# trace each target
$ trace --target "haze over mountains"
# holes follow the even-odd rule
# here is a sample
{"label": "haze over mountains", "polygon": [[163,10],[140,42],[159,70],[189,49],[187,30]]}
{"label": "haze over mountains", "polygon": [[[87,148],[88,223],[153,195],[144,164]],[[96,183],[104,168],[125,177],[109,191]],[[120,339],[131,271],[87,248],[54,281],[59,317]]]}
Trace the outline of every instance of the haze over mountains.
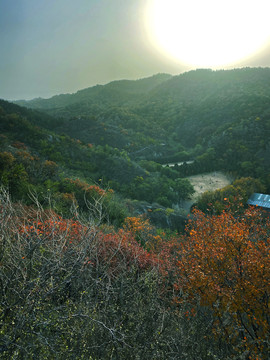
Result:
{"label": "haze over mountains", "polygon": [[209,148],[213,149],[216,158],[226,163],[230,170],[238,168],[244,161],[249,161],[252,171],[269,163],[269,142],[270,92],[270,68],[245,68],[240,69],[222,71],[200,70],[192,71],[176,76],[161,74],[148,78],[135,81],[115,81],[103,86],[99,85],[70,94],[55,96],[49,99],[36,99],[29,101],[16,101],[17,104],[44,111],[59,119],[43,125],[59,133],[63,132],[82,141],[125,149],[135,159],[145,158],[160,161],[166,160],[179,161],[200,155],[209,156]]}
{"label": "haze over mountains", "polygon": [[[89,183],[99,182],[102,178],[103,186],[111,188],[124,197],[159,204],[166,207],[172,207],[190,196],[192,189],[184,177],[211,171],[222,171],[230,174],[231,178],[251,177],[258,180],[266,192],[270,192],[270,178],[269,174],[270,162],[270,68],[244,68],[227,71],[195,70],[176,76],[165,74],[158,74],[151,77],[134,81],[115,81],[103,86],[99,85],[82,90],[74,94],[66,94],[55,96],[49,99],[34,99],[30,101],[18,101],[14,104],[1,100],[2,117],[0,130],[2,134],[2,151],[12,151],[11,156],[16,155],[16,141],[23,143],[30,155],[39,158],[37,168],[42,166],[39,161],[52,161],[56,163],[57,173],[54,185],[48,186],[55,189],[55,194],[60,193],[67,188],[61,183],[65,176],[72,179],[80,178]],[[27,181],[35,186],[41,182],[33,169],[28,173],[28,165],[17,159],[27,173]],[[168,162],[184,162],[184,166],[169,168],[161,167]],[[42,180],[40,185],[47,187],[44,182],[49,177],[48,173]],[[25,192],[22,187],[18,193],[23,197]]]}

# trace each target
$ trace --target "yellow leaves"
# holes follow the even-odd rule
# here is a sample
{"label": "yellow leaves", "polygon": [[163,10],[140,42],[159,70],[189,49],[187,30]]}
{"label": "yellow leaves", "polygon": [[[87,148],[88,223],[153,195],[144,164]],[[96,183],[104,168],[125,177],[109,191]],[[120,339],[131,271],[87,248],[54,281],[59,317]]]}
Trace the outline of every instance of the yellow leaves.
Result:
{"label": "yellow leaves", "polygon": [[13,153],[7,152],[0,152],[0,164],[2,168],[5,167],[10,167],[15,161],[15,159],[13,155],[11,154]]}
{"label": "yellow leaves", "polygon": [[124,230],[130,232],[135,238],[138,242],[144,244],[142,245],[146,245],[148,249],[154,250],[162,240],[161,236],[157,235],[156,233],[156,229],[150,224],[149,219],[144,218],[141,216],[137,217],[128,217],[125,219],[124,226],[123,225]]}

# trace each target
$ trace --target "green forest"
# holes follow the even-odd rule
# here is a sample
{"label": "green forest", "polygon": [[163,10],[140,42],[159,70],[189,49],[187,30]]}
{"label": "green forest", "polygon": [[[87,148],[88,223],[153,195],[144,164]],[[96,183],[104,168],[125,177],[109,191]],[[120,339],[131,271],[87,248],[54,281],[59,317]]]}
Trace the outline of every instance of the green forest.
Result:
{"label": "green forest", "polygon": [[[247,206],[247,199],[255,192],[270,195],[270,68],[245,68],[224,71],[200,70],[192,71],[176,76],[161,74],[135,81],[123,80],[45,99],[23,100],[12,102],[0,99],[0,359],[223,359],[268,359],[270,350],[270,215],[261,208]],[[190,180],[191,176],[220,171],[231,179],[231,184],[217,190],[205,192],[195,198],[196,191]],[[190,211],[183,205],[187,202],[192,204]]]}

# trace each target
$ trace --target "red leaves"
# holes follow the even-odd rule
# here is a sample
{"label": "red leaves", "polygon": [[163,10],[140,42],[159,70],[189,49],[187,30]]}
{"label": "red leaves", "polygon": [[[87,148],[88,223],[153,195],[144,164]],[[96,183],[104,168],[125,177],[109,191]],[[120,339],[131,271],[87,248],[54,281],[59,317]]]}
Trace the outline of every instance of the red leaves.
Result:
{"label": "red leaves", "polygon": [[[122,283],[123,278],[136,280],[141,278],[148,279],[148,274],[159,272],[155,282],[156,295],[160,303],[160,307],[179,315],[179,319],[196,330],[197,323],[201,320],[200,315],[207,316],[207,327],[210,339],[214,334],[220,341],[223,336],[229,346],[235,350],[234,356],[245,354],[251,359],[256,359],[256,348],[260,358],[268,358],[259,355],[266,353],[269,330],[270,227],[269,220],[263,217],[257,209],[249,209],[237,217],[229,209],[218,216],[208,216],[197,210],[188,225],[185,234],[169,236],[156,230],[146,219],[133,217],[127,218],[123,229],[116,231],[111,227],[103,225],[99,227],[93,222],[81,224],[77,219],[64,219],[51,211],[33,210],[33,208],[23,208],[10,213],[7,225],[11,248],[11,264],[15,264],[22,287],[31,278],[31,284],[35,283],[38,292],[40,275],[50,279],[51,272],[64,277],[70,270],[85,281],[80,291],[91,284],[92,279],[105,288],[116,283],[113,292],[118,297],[118,284]],[[4,220],[4,208],[0,203],[0,216]],[[61,294],[67,290],[61,285]],[[100,191],[94,187],[90,190],[95,192]],[[149,296],[147,292],[142,296]],[[133,287],[129,291],[132,294]]]}
{"label": "red leaves", "polygon": [[[88,227],[81,224],[76,220],[62,218],[56,214],[43,216],[33,214],[32,218],[24,220],[24,224],[19,229],[21,235],[35,239],[42,239],[48,243],[53,242],[58,244],[61,239],[63,244],[60,248],[60,252],[65,252],[82,260],[82,268],[105,269],[106,275],[112,279],[116,278],[120,275],[130,271],[140,272],[158,269],[162,286],[159,291],[161,296],[170,296],[176,306],[187,300],[191,302],[200,298],[200,305],[211,308],[216,317],[212,330],[219,334],[221,329],[225,329],[224,335],[229,339],[238,338],[241,330],[244,338],[241,346],[254,354],[255,350],[266,338],[269,330],[270,266],[270,226],[269,219],[263,217],[258,209],[248,209],[242,215],[237,217],[229,210],[217,216],[210,216],[196,210],[192,219],[187,225],[186,234],[165,239],[165,234],[157,235],[154,228],[146,219],[134,217],[127,218],[123,229],[116,232],[111,228]],[[185,313],[185,318],[190,319],[196,315],[196,310]],[[231,319],[222,324],[224,314]],[[92,191],[100,191],[94,187]]]}
{"label": "red leaves", "polygon": [[77,251],[81,251],[86,242],[91,242],[92,252],[84,255],[84,265],[98,266],[102,264],[108,268],[109,274],[115,276],[121,272],[126,271],[134,267],[140,270],[144,270],[149,269],[155,266],[156,260],[154,256],[141,247],[135,239],[131,232],[120,230],[116,233],[111,229],[110,233],[103,233],[100,229],[96,228],[91,229],[81,224],[76,220],[68,219],[64,219],[60,216],[53,214],[53,216],[46,218],[35,218],[24,220],[24,224],[20,226],[19,231],[20,235],[37,241],[41,241],[49,246],[56,241],[61,242],[63,251],[65,251],[70,248],[74,248],[74,257]]}
{"label": "red leaves", "polygon": [[54,216],[43,220],[41,219],[28,219],[25,224],[20,227],[19,232],[24,235],[34,237],[50,239],[57,238],[65,238],[65,242],[71,244],[80,240],[83,235],[83,228],[81,224],[77,221],[70,219],[71,220],[64,219],[60,216],[54,214]]}
{"label": "red leaves", "polygon": [[98,233],[99,261],[106,263],[110,270],[110,272],[115,274],[120,271],[124,271],[128,270],[133,267],[138,268],[138,270],[144,270],[149,269],[155,266],[156,261],[155,256],[151,254],[141,247],[138,243],[134,238],[132,234],[124,231],[125,230],[120,230],[114,234],[111,233],[107,234]]}
{"label": "red leaves", "polygon": [[95,195],[104,196],[106,193],[106,191],[96,185],[89,185],[89,184],[78,179],[74,180],[67,178],[66,181],[71,184],[75,186],[75,188],[77,188],[93,196]]}

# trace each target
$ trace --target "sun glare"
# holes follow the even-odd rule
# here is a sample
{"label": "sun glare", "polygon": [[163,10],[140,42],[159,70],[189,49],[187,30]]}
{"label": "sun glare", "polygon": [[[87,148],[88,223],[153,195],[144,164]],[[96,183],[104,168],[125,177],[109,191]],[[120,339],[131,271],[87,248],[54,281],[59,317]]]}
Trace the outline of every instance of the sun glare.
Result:
{"label": "sun glare", "polygon": [[258,0],[254,1],[246,0],[228,0],[224,1],[210,0],[149,0],[146,7],[146,24],[147,32],[151,42],[162,51],[168,55],[188,65],[204,67],[217,67],[236,63],[251,56],[264,49],[270,42],[270,31],[269,20],[270,0]]}

